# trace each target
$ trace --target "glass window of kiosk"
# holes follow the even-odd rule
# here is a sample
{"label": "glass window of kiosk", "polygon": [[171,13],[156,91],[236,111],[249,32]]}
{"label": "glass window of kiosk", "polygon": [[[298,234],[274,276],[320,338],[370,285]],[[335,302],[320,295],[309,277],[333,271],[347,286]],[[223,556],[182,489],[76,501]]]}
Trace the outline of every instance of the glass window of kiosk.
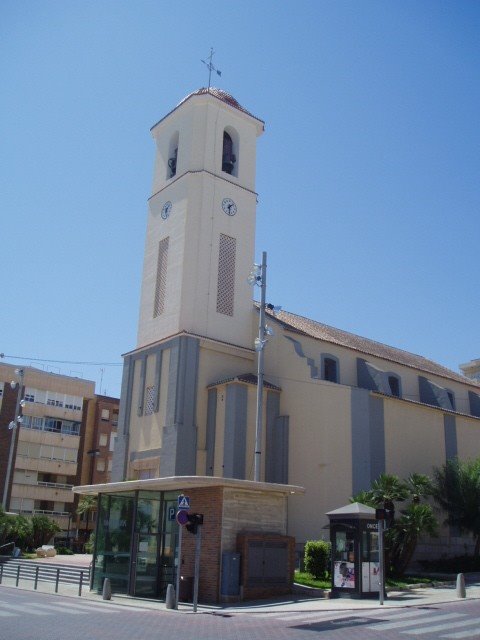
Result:
{"label": "glass window of kiosk", "polygon": [[334,577],[334,586],[338,588],[355,589],[355,539],[354,534],[347,531],[337,530],[335,534]]}
{"label": "glass window of kiosk", "polygon": [[355,562],[355,540],[354,535],[349,533],[345,531],[336,531],[335,548],[335,561]]}
{"label": "glass window of kiosk", "polygon": [[362,562],[379,562],[379,552],[378,531],[364,530],[362,533]]}

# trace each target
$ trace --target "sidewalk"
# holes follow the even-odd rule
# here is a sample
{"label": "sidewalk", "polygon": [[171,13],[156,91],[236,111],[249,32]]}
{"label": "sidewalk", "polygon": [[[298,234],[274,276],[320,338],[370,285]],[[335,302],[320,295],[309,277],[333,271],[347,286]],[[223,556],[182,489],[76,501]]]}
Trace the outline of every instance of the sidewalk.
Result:
{"label": "sidewalk", "polygon": [[[453,583],[439,587],[430,587],[414,588],[404,591],[390,591],[382,607],[377,599],[362,599],[340,598],[335,599],[311,597],[302,593],[269,600],[261,600],[229,604],[211,605],[198,604],[198,613],[223,614],[273,614],[293,612],[317,612],[382,609],[415,606],[430,606],[459,600],[456,595],[456,585]],[[161,611],[167,611],[165,603],[160,601],[113,594],[109,603],[121,606],[132,606]],[[78,567],[88,567],[92,556],[79,555],[77,556],[60,556],[38,560],[42,563],[57,564],[69,564]],[[467,583],[466,592],[466,599],[480,599],[480,574],[466,574]],[[26,590],[33,590],[33,582],[28,580],[20,580],[19,586],[15,587],[15,578],[4,577],[0,587],[10,587]],[[78,586],[60,583],[57,594],[78,599]],[[105,603],[101,594],[89,591],[88,585],[85,585],[80,599],[94,602]],[[47,582],[39,582],[37,592],[55,594],[55,584]],[[178,612],[183,613],[193,613],[193,605],[189,603],[180,603]],[[174,609],[169,612],[177,613]]]}

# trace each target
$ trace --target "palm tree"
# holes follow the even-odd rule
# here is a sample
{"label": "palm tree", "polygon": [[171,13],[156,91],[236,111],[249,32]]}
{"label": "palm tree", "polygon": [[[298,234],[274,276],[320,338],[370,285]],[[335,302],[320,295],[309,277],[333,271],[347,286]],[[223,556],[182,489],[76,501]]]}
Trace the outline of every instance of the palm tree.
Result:
{"label": "palm tree", "polygon": [[414,500],[409,504],[405,510],[402,510],[402,515],[396,522],[394,527],[389,531],[390,555],[390,559],[394,572],[400,576],[404,573],[413,556],[418,540],[421,536],[426,534],[435,537],[438,533],[438,525],[431,506],[427,504],[420,504]]}
{"label": "palm tree", "polygon": [[428,497],[432,495],[433,489],[432,481],[430,477],[423,474],[413,473],[405,480],[411,494],[411,499],[415,504],[419,504],[422,498]]}
{"label": "palm tree", "polygon": [[[420,499],[431,494],[432,486],[430,478],[422,474],[412,473],[405,481],[394,475],[382,474],[373,482],[370,490],[360,492],[351,499],[375,508],[382,507],[389,512],[387,517],[388,527],[385,538],[385,558],[386,566],[396,574],[400,575],[404,572],[412,558],[418,541],[422,534],[436,535],[437,525],[432,508],[428,505],[420,504]],[[401,511],[401,516],[395,520],[395,503],[407,501],[411,501],[405,509]]]}
{"label": "palm tree", "polygon": [[372,484],[371,490],[375,501],[377,505],[384,505],[385,509],[394,510],[394,502],[402,502],[408,499],[409,495],[409,489],[406,483],[395,475],[386,474],[382,473]]}
{"label": "palm tree", "polygon": [[472,534],[475,541],[474,555],[477,559],[480,555],[480,458],[472,461],[461,461],[455,458],[447,461],[443,467],[434,469],[434,480],[433,497],[446,513],[445,524],[458,527],[461,532],[468,532]]}
{"label": "palm tree", "polygon": [[80,498],[76,512],[79,515],[86,515],[85,534],[85,542],[87,542],[88,530],[89,516],[91,512],[96,510],[97,506],[97,496],[93,495],[85,495]]}

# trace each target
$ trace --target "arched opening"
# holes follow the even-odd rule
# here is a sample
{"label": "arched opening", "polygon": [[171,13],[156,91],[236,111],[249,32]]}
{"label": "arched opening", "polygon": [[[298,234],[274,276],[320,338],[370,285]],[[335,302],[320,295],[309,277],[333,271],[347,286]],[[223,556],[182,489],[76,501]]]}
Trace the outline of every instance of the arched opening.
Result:
{"label": "arched opening", "polygon": [[222,170],[230,175],[238,175],[238,163],[237,159],[238,153],[238,141],[234,131],[232,130],[224,130],[223,135],[222,165]]}
{"label": "arched opening", "polygon": [[172,135],[169,146],[168,158],[167,165],[168,165],[167,172],[167,180],[175,176],[177,171],[178,146],[179,140],[179,135],[178,131]]}

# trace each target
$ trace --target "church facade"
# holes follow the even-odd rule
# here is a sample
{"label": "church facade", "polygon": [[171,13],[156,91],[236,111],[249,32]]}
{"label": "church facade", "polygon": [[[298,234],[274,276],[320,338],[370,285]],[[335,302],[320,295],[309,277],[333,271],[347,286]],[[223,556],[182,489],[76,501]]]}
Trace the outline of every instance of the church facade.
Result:
{"label": "church facade", "polygon": [[[137,347],[125,355],[118,432],[111,481],[192,476],[253,480],[257,397],[257,356],[253,343],[258,333],[259,306],[252,301],[252,290],[246,279],[254,261],[256,200],[255,183],[256,140],[264,132],[264,123],[225,92],[213,88],[194,91],[151,129],[156,148],[153,188],[149,203]],[[261,445],[261,481],[305,487],[305,494],[288,500],[288,532],[300,546],[307,540],[325,536],[326,513],[347,503],[351,495],[369,487],[382,471],[404,477],[413,472],[429,474],[451,457],[470,458],[480,455],[480,384],[424,358],[339,330],[291,313],[266,309],[267,323],[275,330],[264,353],[263,438]]]}

